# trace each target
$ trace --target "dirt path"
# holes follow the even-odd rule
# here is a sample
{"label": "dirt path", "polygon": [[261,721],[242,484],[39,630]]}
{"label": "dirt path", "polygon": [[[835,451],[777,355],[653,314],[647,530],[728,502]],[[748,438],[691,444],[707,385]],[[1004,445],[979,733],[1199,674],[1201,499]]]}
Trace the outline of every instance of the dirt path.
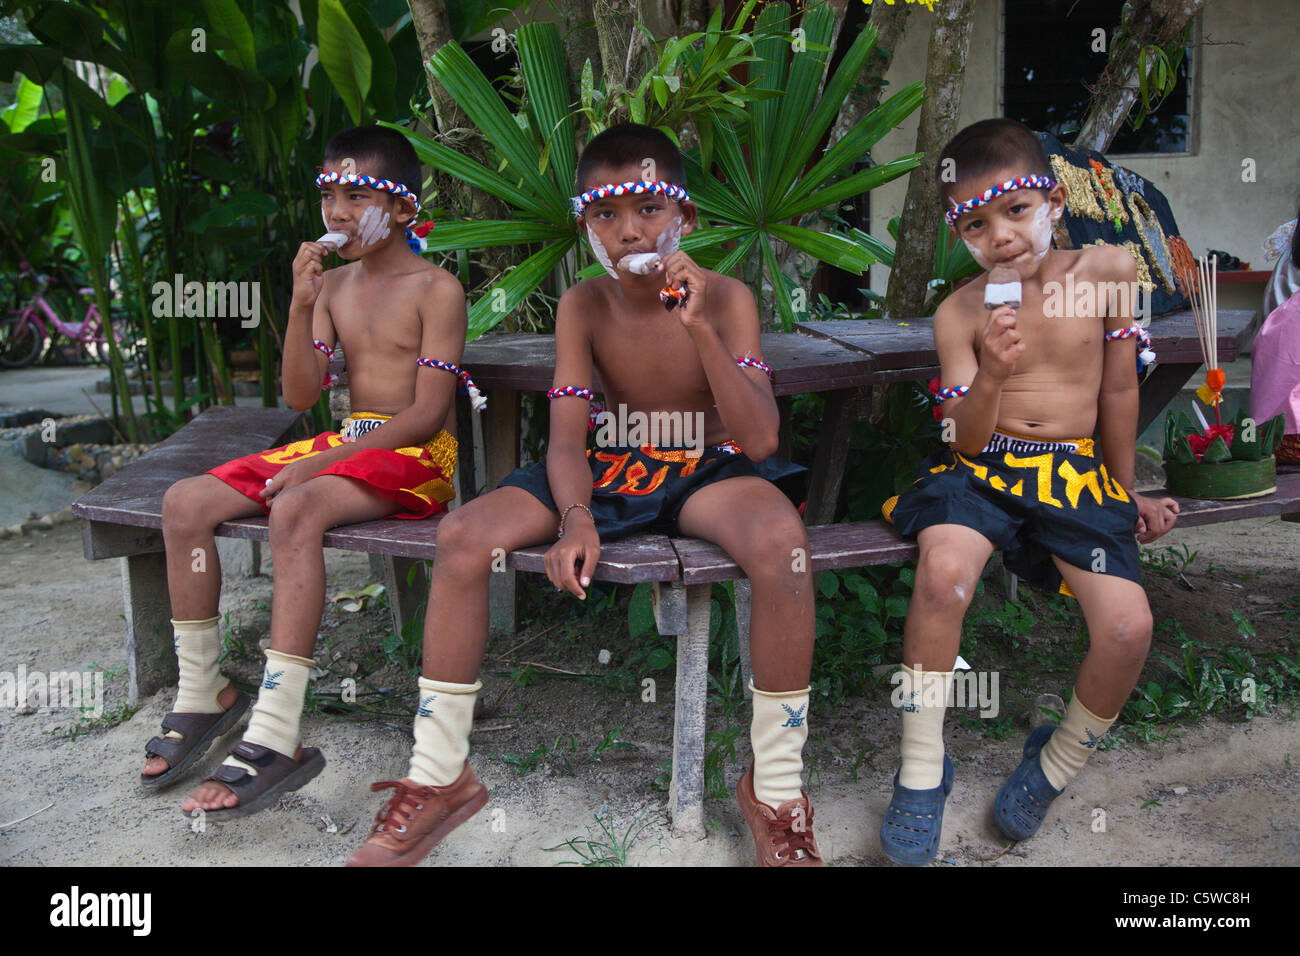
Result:
{"label": "dirt path", "polygon": [[[57,734],[74,720],[68,712],[0,710],[0,759],[7,780],[0,794],[0,826],[53,803],[49,809],[0,833],[0,864],[77,865],[186,864],[340,864],[362,839],[380,800],[366,791],[370,781],[403,776],[410,746],[404,722],[390,726],[309,715],[304,720],[304,740],[323,749],[330,763],[320,777],[272,810],[196,833],[178,808],[190,785],[151,796],[137,786],[143,743],[154,734],[173,696],[165,691],[125,722],[71,739]],[[1260,717],[1248,724],[1207,723],[1175,730],[1166,744],[1099,753],[1035,839],[991,861],[1004,847],[989,819],[991,801],[1005,775],[1018,762],[1023,730],[1000,742],[949,721],[947,738],[959,772],[945,822],[942,860],[957,865],[1300,864],[1300,722]],[[596,829],[593,815],[606,808],[619,832],[643,811],[649,824],[631,850],[630,863],[651,865],[744,865],[752,861],[752,847],[737,808],[727,799],[705,804],[711,835],[705,841],[675,840],[663,820],[663,795],[650,785],[671,747],[672,687],[661,684],[656,704],[642,704],[638,695],[602,693],[585,684],[554,681],[515,691],[495,717],[479,721],[473,738],[475,769],[493,792],[489,806],[430,857],[436,865],[547,865],[578,858],[568,850],[543,850]],[[85,562],[76,524],[0,544],[0,671],[67,670],[122,666],[121,583],[117,561]],[[854,712],[814,716],[810,759],[818,836],[826,856],[841,864],[881,864],[876,833],[888,795],[897,745],[897,715],[883,698],[861,701]],[[1270,546],[1260,523],[1240,522],[1217,541],[1214,562],[1271,570],[1294,564],[1295,525],[1271,531],[1281,537]],[[264,628],[270,580],[230,574],[222,605],[256,632]],[[557,759],[539,761],[536,771],[520,777],[498,754],[527,754],[539,744],[573,734],[572,776]],[[366,558],[330,552],[330,595],[370,580]],[[322,631],[368,638],[384,625],[386,611],[343,617],[331,610]],[[591,760],[594,743],[619,723],[635,748]],[[733,783],[749,754],[743,735],[727,779]],[[571,651],[592,670],[599,639]],[[109,682],[107,707],[121,702],[123,678]],[[489,675],[485,694],[494,698],[508,679]],[[854,754],[869,752],[853,781]],[[260,672],[253,655],[236,670]],[[1277,553],[1278,542],[1292,546],[1289,559]]]}

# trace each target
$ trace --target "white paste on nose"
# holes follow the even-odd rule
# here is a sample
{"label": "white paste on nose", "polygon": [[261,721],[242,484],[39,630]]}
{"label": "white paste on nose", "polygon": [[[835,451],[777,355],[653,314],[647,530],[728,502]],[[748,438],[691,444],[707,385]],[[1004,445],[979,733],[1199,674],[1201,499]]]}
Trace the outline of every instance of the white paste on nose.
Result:
{"label": "white paste on nose", "polygon": [[389,235],[388,225],[390,217],[389,213],[381,210],[379,206],[371,205],[365,210],[358,223],[358,234],[363,246],[372,244],[385,238]]}

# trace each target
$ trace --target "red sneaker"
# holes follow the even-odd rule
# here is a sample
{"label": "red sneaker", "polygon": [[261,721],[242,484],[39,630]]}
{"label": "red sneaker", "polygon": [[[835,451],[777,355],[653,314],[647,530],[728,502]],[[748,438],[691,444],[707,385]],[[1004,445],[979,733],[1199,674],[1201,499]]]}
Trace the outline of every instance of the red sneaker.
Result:
{"label": "red sneaker", "polygon": [[737,784],[737,800],[754,839],[758,865],[765,867],[789,866],[810,867],[824,866],[812,831],[813,809],[806,793],[802,792],[799,798],[785,802],[775,809],[757,799],[753,787],[753,763]]}
{"label": "red sneaker", "polygon": [[467,761],[460,777],[449,786],[419,786],[409,780],[377,782],[370,786],[374,792],[392,788],[396,791],[385,803],[377,815],[371,833],[362,846],[347,861],[346,866],[410,866],[418,863],[455,828],[467,820],[487,803],[489,791],[478,781]]}

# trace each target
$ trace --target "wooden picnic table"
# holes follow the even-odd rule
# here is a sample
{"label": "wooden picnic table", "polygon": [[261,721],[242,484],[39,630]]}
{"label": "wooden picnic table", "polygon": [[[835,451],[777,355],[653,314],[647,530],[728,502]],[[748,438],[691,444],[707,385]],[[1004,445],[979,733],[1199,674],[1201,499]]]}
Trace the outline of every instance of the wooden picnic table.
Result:
{"label": "wooden picnic table", "polygon": [[[930,317],[901,320],[839,320],[797,323],[796,330],[867,354],[874,359],[872,380],[879,383],[932,378],[939,373],[938,359],[933,340],[933,321]],[[1186,384],[1203,364],[1192,312],[1185,311],[1154,318],[1148,328],[1158,363],[1141,380],[1138,434],[1142,433]],[[1235,360],[1253,335],[1256,313],[1248,310],[1221,310],[1218,314],[1218,358],[1221,365]]]}

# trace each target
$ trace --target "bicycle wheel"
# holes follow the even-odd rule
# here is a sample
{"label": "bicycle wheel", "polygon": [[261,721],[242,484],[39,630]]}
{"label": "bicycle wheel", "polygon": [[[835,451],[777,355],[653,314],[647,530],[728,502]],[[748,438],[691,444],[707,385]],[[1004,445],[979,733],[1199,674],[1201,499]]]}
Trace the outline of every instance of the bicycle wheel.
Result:
{"label": "bicycle wheel", "polygon": [[39,353],[43,342],[33,322],[21,322],[21,315],[10,315],[0,321],[0,366],[8,368],[18,368],[30,364]]}

